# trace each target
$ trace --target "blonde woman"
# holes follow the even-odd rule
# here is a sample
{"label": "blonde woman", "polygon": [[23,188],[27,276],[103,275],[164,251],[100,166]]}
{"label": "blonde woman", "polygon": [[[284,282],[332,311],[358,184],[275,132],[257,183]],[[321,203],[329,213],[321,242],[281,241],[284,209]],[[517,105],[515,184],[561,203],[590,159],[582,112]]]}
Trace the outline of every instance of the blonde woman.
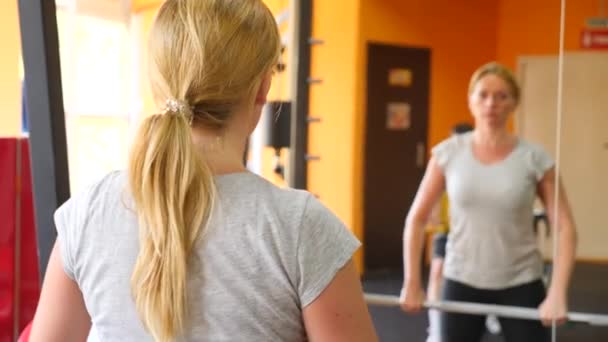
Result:
{"label": "blonde woman", "polygon": [[146,118],[141,125],[132,148],[128,170],[109,174],[94,186],[70,199],[54,214],[59,237],[51,256],[30,337],[31,341],[84,341],[92,323],[100,341],[373,341],[376,337],[363,297],[360,282],[351,257],[360,244],[336,217],[307,192],[281,189],[245,170],[242,158],[247,139],[257,123],[269,89],[272,71],[278,60],[281,41],[273,16],[261,0],[167,0],[161,6],[150,35],[150,77],[155,98],[165,106],[163,112]]}
{"label": "blonde woman", "polygon": [[[558,212],[554,213],[556,179],[553,161],[541,147],[508,133],[507,120],[519,101],[520,89],[512,73],[500,64],[490,63],[481,67],[473,74],[469,89],[469,107],[475,120],[474,132],[453,136],[436,146],[415,200],[407,217],[404,235],[405,276],[401,299],[403,310],[418,311],[424,302],[420,266],[424,225],[431,210],[443,192],[447,190],[450,206],[450,229],[443,271],[442,299],[449,300],[533,307],[539,307],[541,322],[548,326],[554,319],[559,323],[564,322],[567,311],[567,292],[575,255],[576,231],[567,199],[563,189],[557,204]],[[559,215],[559,226],[552,225],[558,236],[559,252],[549,288],[546,294],[542,279],[543,265],[533,231],[533,202],[537,195],[542,200],[550,218]],[[442,341],[479,341],[484,330],[485,316],[442,313],[440,321]],[[549,340],[549,331],[538,321],[500,319],[500,325],[507,342],[540,342]]]}

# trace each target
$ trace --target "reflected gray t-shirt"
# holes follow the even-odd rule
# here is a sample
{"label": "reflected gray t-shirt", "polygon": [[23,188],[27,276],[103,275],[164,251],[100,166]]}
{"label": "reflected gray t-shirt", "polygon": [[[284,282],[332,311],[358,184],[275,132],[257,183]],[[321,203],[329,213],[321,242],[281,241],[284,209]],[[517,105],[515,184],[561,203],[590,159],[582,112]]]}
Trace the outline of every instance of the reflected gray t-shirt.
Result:
{"label": "reflected gray t-shirt", "polygon": [[447,278],[478,288],[489,289],[499,289],[523,284],[540,278],[542,274],[542,259],[533,229],[533,208],[538,183],[547,171],[553,167],[554,162],[540,146],[530,143],[520,138],[513,150],[504,160],[490,164],[483,164],[475,158],[472,152],[472,133],[453,136],[437,145],[431,152],[444,173],[449,201],[450,229],[446,251],[444,274]]}
{"label": "reflected gray t-shirt", "polygon": [[[184,336],[178,341],[306,341],[306,335],[302,319],[301,310],[316,299],[361,244],[345,227],[338,218],[307,192],[289,189],[282,189],[251,173],[243,172],[215,177],[218,193],[218,199],[207,231],[199,243],[191,262],[188,281],[189,325]],[[145,332],[136,312],[130,290],[130,279],[138,250],[138,224],[128,192],[126,172],[113,172],[90,188],[69,200],[56,211],[55,219],[65,272],[79,284],[99,341],[152,341],[151,336]]]}

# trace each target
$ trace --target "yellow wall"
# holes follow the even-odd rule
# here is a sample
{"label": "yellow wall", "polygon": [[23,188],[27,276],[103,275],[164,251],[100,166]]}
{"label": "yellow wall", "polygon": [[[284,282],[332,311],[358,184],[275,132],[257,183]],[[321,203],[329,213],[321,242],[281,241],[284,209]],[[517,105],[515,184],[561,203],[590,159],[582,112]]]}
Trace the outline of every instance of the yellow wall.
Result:
{"label": "yellow wall", "polygon": [[[283,72],[274,74],[271,87],[268,96],[268,101],[288,101],[291,99],[292,65],[289,61],[290,52],[288,43],[282,55],[282,62],[285,64],[286,68]],[[272,169],[272,162],[274,155],[274,149],[265,146],[262,155],[262,168],[261,172],[262,176],[278,186],[286,186],[287,184],[285,179],[274,173]],[[263,0],[275,16],[289,9],[289,0]],[[289,30],[290,20],[288,19],[278,27],[283,38],[289,39]],[[282,165],[287,166],[288,162],[288,149],[282,149],[281,154],[281,161]]]}
{"label": "yellow wall", "polygon": [[131,9],[132,13],[136,14],[144,11],[148,11],[150,10],[156,12],[160,5],[163,1],[161,0],[131,0]]}
{"label": "yellow wall", "polygon": [[0,136],[16,136],[20,134],[21,130],[21,88],[20,61],[21,49],[17,5],[17,1],[3,1],[0,7],[0,25],[2,29],[0,31],[0,40],[2,43],[2,54],[0,54],[0,90]]}
{"label": "yellow wall", "polygon": [[[356,195],[354,166],[358,148],[355,137],[356,117],[356,103],[360,80],[357,67],[361,58],[358,54],[360,21],[359,16],[359,1],[344,0],[314,1],[312,24],[313,36],[324,40],[326,44],[313,46],[311,53],[311,76],[322,78],[323,84],[313,85],[310,90],[310,115],[322,118],[322,122],[309,125],[308,144],[308,153],[321,156],[321,160],[308,162],[308,189],[319,196],[321,201],[331,209],[361,238],[361,226],[355,219],[356,208],[354,199]],[[357,264],[361,268],[361,252],[356,257]]]}
{"label": "yellow wall", "polygon": [[137,32],[139,44],[138,48],[140,56],[139,63],[140,87],[142,106],[142,117],[158,112],[159,109],[153,98],[148,77],[147,56],[148,37],[153,21],[159,7],[152,6],[148,6],[136,13],[133,19],[137,26]]}
{"label": "yellow wall", "polygon": [[[268,96],[268,100],[287,101],[291,98],[291,83],[292,63],[289,62],[289,43],[287,43],[284,52],[281,57],[284,64],[285,64],[286,68],[283,72],[275,74],[271,88]],[[275,16],[275,17],[287,10],[289,10],[289,0],[263,0],[266,4]],[[290,19],[283,21],[279,27],[281,36],[289,41],[290,40],[289,33]]]}
{"label": "yellow wall", "polygon": [[132,0],[131,4],[132,18],[131,16],[132,26],[132,30],[135,36],[135,45],[134,49],[138,56],[137,73],[139,76],[139,86],[141,110],[139,114],[139,120],[158,111],[159,109],[153,98],[148,78],[147,59],[148,36],[155,16],[162,2],[161,0]]}

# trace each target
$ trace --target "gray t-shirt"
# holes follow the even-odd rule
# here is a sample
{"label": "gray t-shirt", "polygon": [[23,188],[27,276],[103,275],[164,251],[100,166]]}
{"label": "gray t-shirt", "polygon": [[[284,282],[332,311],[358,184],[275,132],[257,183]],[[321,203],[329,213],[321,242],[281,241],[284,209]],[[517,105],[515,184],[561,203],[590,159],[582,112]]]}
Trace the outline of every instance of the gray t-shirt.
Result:
{"label": "gray t-shirt", "polygon": [[449,203],[450,229],[446,251],[444,273],[447,278],[478,288],[489,289],[499,289],[523,284],[540,278],[542,274],[542,259],[533,229],[533,208],[538,183],[544,175],[554,164],[552,160],[540,146],[532,144],[520,139],[512,152],[503,160],[490,164],[484,164],[475,158],[472,151],[472,133],[456,135],[437,145],[432,152],[439,166],[444,172]]}
{"label": "gray t-shirt", "polygon": [[[251,173],[243,172],[215,177],[218,193],[218,200],[207,231],[200,241],[191,260],[188,282],[189,323],[186,333],[180,341],[306,341],[306,335],[302,319],[301,310],[316,299],[361,244],[331,212],[307,192],[280,188]],[[79,284],[99,341],[152,341],[151,336],[145,332],[136,312],[130,290],[130,279],[138,250],[138,224],[127,189],[127,177],[125,172],[113,172],[93,186],[72,198],[57,210],[55,219],[65,272]]]}

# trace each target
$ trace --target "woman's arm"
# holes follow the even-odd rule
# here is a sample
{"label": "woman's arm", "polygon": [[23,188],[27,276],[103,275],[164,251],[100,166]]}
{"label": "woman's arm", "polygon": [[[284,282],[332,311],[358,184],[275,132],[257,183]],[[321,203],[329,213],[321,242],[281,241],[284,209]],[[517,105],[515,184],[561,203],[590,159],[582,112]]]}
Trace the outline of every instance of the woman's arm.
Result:
{"label": "woman's arm", "polygon": [[312,342],[373,342],[378,341],[364,298],[359,276],[352,261],[349,261],[336,275],[331,282],[314,301],[303,309],[303,318],[308,338]]}
{"label": "woman's arm", "polygon": [[59,247],[56,241],[51,253],[45,276],[40,298],[35,315],[29,340],[31,342],[43,341],[48,342],[79,342],[86,341],[91,325],[89,316],[85,306],[81,291],[76,283],[66,275],[63,269]]}
{"label": "woman's arm", "polygon": [[421,266],[424,235],[423,233],[425,225],[433,208],[439,200],[445,189],[445,182],[443,173],[441,169],[437,164],[435,158],[431,158],[415,198],[406,219],[403,244],[404,262],[404,281],[401,298],[402,308],[407,311],[417,311],[421,309],[424,299],[424,294],[422,293]]}
{"label": "woman's arm", "polygon": [[[567,197],[566,193],[560,180],[556,180],[555,169],[548,170],[539,183],[537,192],[544,205],[553,234],[557,234],[557,240],[558,254],[553,258],[554,265],[552,273],[551,282],[545,302],[541,306],[541,318],[545,324],[550,324],[553,319],[557,319],[560,323],[565,320],[567,312],[567,295],[571,274],[574,266],[577,240],[577,234],[575,225]],[[555,189],[556,182],[558,182],[559,188],[559,196],[556,194]],[[557,213],[555,210],[556,199],[557,201]]]}

